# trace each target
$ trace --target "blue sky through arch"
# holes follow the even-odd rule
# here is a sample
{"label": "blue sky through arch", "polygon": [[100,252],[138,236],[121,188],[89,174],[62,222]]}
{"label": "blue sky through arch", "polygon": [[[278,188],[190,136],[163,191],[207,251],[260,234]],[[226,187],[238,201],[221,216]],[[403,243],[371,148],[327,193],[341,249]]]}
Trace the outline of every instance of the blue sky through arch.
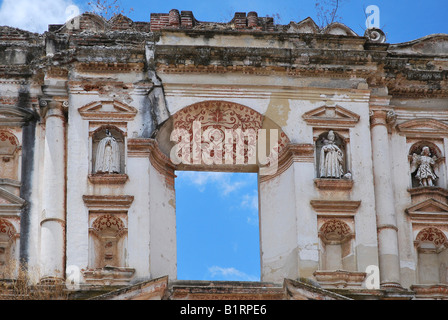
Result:
{"label": "blue sky through arch", "polygon": [[259,235],[257,173],[195,172],[191,171],[178,171],[176,181],[177,258],[178,274],[178,280],[217,280],[260,281],[260,258]]}

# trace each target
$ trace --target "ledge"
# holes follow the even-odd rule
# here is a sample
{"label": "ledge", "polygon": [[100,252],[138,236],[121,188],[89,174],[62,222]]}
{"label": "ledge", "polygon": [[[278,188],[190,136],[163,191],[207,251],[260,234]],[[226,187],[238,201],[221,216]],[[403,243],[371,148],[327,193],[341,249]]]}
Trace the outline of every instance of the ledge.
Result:
{"label": "ledge", "polygon": [[85,279],[86,283],[90,284],[101,285],[128,285],[130,281],[134,275],[136,269],[130,268],[106,266],[104,268],[90,269],[82,272]]}
{"label": "ledge", "polygon": [[321,190],[347,191],[352,189],[354,182],[353,180],[349,179],[334,179],[318,178],[313,180],[317,188]]}
{"label": "ledge", "polygon": [[413,204],[421,202],[428,199],[433,199],[441,202],[445,204],[448,204],[448,190],[443,188],[432,186],[434,187],[419,187],[411,188],[407,190],[410,194],[412,199]]}
{"label": "ledge", "polygon": [[362,284],[366,277],[366,272],[357,272],[341,270],[337,270],[335,271],[315,271],[313,275],[314,275],[317,281],[323,288],[328,289],[345,288],[349,289],[354,288],[361,288]]}
{"label": "ledge", "polygon": [[128,181],[128,177],[129,178],[127,174],[90,174],[88,177],[89,181],[93,184],[124,184]]}
{"label": "ledge", "polygon": [[99,213],[106,212],[110,213],[115,212],[127,212],[131,205],[134,199],[134,196],[128,195],[113,196],[111,195],[83,195],[83,200],[86,206],[90,209],[88,210],[92,213],[98,212]]}
{"label": "ledge", "polygon": [[338,200],[310,200],[310,204],[317,213],[321,213],[340,216],[354,216],[360,205],[362,201]]}
{"label": "ledge", "polygon": [[415,292],[415,298],[420,299],[429,299],[448,300],[448,285],[446,284],[432,284],[426,285],[420,284],[422,285],[413,285],[409,288]]}

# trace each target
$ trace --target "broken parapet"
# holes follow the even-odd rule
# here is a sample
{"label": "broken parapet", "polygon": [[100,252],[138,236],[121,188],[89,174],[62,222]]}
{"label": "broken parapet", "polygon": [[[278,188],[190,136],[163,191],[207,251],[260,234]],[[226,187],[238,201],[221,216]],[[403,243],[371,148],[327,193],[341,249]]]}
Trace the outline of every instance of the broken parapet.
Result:
{"label": "broken parapet", "polygon": [[[217,23],[209,22],[204,22],[196,20],[192,12],[193,11],[183,11],[179,12],[177,9],[173,9],[168,13],[151,13],[150,31],[158,31],[164,29],[181,29],[185,30],[192,29],[206,29],[209,27],[216,26]],[[218,23],[222,29],[229,29],[241,31],[274,31],[274,21],[272,17],[258,17],[257,13],[253,11],[248,13],[242,12],[236,12],[232,20],[227,23]]]}
{"label": "broken parapet", "polygon": [[169,28],[176,29],[192,29],[198,22],[194,17],[192,11],[182,11],[181,13],[176,9],[172,9],[168,14],[164,13],[151,13],[150,18],[150,31],[156,31]]}

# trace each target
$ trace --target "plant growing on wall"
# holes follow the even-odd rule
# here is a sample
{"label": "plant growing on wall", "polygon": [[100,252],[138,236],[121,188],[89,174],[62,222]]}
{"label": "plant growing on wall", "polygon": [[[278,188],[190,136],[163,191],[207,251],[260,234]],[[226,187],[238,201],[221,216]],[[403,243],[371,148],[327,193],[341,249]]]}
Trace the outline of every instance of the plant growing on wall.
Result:
{"label": "plant growing on wall", "polygon": [[344,0],[315,0],[315,6],[317,13],[317,21],[320,28],[324,28],[334,22],[339,22],[342,18],[338,15],[338,11],[340,8],[341,4]]}
{"label": "plant growing on wall", "polygon": [[121,14],[125,15],[130,13],[134,10],[132,8],[126,13],[124,9],[123,9],[119,0],[96,0],[92,1],[89,1],[88,4],[92,9],[92,11],[101,16],[107,19],[109,19],[117,15]]}

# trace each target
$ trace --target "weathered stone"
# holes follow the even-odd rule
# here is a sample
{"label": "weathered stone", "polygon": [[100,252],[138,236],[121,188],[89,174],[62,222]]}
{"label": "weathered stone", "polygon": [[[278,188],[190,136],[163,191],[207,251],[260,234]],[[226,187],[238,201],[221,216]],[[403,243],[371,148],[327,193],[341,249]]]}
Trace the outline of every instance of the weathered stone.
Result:
{"label": "weathered stone", "polygon": [[[136,22],[120,14],[108,20],[88,12],[62,25],[50,25],[48,32],[41,35],[5,26],[0,28],[0,226],[0,271],[4,273],[7,260],[19,260],[27,269],[32,283],[58,283],[66,279],[73,298],[97,295],[96,299],[348,299],[447,299],[448,249],[447,167],[448,137],[448,35],[438,34],[399,44],[388,44],[381,30],[370,29],[361,37],[339,22],[320,29],[310,18],[285,25],[274,24],[273,17],[259,17],[256,12],[239,12],[227,23],[197,21],[191,11],[172,10],[168,13],[152,13],[150,22]],[[175,170],[259,172],[261,279],[260,283],[177,281]],[[278,147],[265,155],[265,161],[235,163],[237,153],[217,158],[230,162],[212,166],[204,161],[177,164],[170,156],[176,141],[170,139],[174,130],[184,129],[190,138],[188,145],[210,141],[193,140],[194,120],[219,133],[229,129],[276,130]],[[417,186],[415,155],[427,155],[434,178],[425,186]],[[114,170],[97,170],[96,159],[101,158],[106,165],[108,153],[97,152],[104,137],[116,142]],[[339,150],[340,161],[327,161],[319,152],[327,145]],[[337,174],[319,174],[326,161],[327,166],[338,163]],[[254,145],[255,152],[270,148],[267,142]],[[321,142],[334,134],[332,144]],[[40,273],[31,272],[39,265]],[[241,159],[250,159],[248,152]]]}

